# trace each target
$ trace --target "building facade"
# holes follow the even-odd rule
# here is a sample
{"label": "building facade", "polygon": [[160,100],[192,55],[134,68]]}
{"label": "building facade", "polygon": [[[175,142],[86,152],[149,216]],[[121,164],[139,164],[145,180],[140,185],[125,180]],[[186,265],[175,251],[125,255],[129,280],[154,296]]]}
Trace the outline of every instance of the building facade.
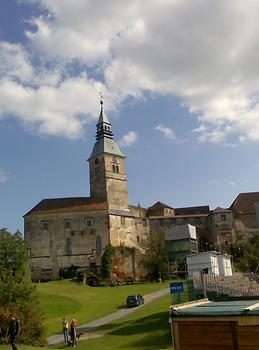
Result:
{"label": "building facade", "polygon": [[[114,261],[114,272],[118,277],[129,276],[136,277],[144,273],[137,261],[141,253],[141,241],[151,235],[155,235],[162,230],[171,239],[167,239],[168,259],[173,259],[197,252],[197,245],[200,252],[211,250],[224,250],[234,243],[239,235],[249,234],[259,232],[259,192],[245,193],[240,193],[229,208],[217,208],[211,211],[208,205],[182,208],[174,208],[166,204],[158,202],[146,209],[140,206],[131,206],[128,201],[128,190],[125,157],[118,144],[114,139],[111,125],[106,115],[101,100],[101,109],[96,132],[96,141],[88,161],[89,165],[90,185],[90,197],[62,198],[43,199],[24,216],[24,235],[27,242],[29,256],[32,268],[32,275],[34,279],[53,279],[58,278],[60,271],[73,265],[82,268],[86,268],[92,265],[100,266],[103,252],[108,244],[122,248],[135,248],[122,256],[117,255]],[[185,237],[185,225],[192,225],[195,229],[196,238]]]}
{"label": "building facade", "polygon": [[111,125],[104,112],[103,104],[101,100],[101,110],[97,126],[96,141],[89,159],[90,189],[90,197],[63,198],[45,199],[40,202],[24,216],[24,235],[27,242],[32,269],[32,275],[34,279],[55,279],[59,277],[60,271],[73,265],[80,268],[86,268],[92,265],[100,266],[102,254],[108,244],[118,247],[136,248],[132,250],[133,254],[126,254],[122,257],[116,256],[117,263],[114,267],[114,271],[119,277],[130,276],[134,278],[143,272],[137,261],[139,243],[149,232],[149,223],[146,219],[146,210],[138,206],[131,206],[128,202],[128,191],[125,164],[125,158],[113,136]]}

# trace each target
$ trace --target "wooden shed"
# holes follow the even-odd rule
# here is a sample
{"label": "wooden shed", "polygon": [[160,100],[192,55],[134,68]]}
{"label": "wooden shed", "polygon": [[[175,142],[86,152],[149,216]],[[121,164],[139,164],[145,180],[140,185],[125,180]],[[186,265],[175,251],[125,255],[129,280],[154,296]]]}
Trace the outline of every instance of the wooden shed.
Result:
{"label": "wooden shed", "polygon": [[173,346],[173,350],[259,350],[259,300],[242,300],[215,302],[211,302],[207,300],[203,301],[174,305],[171,311],[171,326]]}

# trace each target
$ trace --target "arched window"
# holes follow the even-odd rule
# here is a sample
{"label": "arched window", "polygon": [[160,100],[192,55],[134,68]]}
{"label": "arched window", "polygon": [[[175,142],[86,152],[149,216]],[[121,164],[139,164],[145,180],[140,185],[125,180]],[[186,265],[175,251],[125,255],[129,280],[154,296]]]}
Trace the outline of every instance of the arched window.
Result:
{"label": "arched window", "polygon": [[72,255],[72,244],[71,239],[67,238],[69,239],[66,239],[65,248],[65,254],[68,255]]}
{"label": "arched window", "polygon": [[116,168],[114,164],[113,163],[112,168],[113,172],[115,173],[116,172]]}
{"label": "arched window", "polygon": [[119,173],[119,166],[118,165],[114,166],[116,167],[116,173]]}
{"label": "arched window", "polygon": [[97,236],[96,237],[96,251],[97,255],[99,253],[101,253],[102,248],[101,239],[99,235]]}

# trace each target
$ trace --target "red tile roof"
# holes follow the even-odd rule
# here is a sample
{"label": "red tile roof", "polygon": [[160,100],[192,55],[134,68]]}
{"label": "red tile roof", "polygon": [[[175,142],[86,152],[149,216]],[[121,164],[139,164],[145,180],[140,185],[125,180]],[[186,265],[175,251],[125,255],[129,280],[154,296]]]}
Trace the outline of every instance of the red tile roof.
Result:
{"label": "red tile roof", "polygon": [[27,213],[23,216],[25,216],[36,213],[49,212],[63,212],[96,210],[104,210],[108,208],[108,205],[106,201],[91,198],[89,197],[71,197],[69,198],[64,198],[44,199],[41,201]]}
{"label": "red tile roof", "polygon": [[255,213],[255,203],[258,202],[259,202],[259,192],[249,192],[247,193],[240,193],[236,198],[232,204],[231,203],[230,209],[238,214],[242,214]]}

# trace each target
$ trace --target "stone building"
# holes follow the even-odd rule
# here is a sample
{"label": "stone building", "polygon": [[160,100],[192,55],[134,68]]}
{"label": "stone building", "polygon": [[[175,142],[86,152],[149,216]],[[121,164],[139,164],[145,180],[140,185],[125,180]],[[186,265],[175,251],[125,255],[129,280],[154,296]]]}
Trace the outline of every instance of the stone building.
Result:
{"label": "stone building", "polygon": [[[72,266],[84,268],[92,264],[100,266],[102,254],[107,244],[121,247],[138,248],[139,242],[149,231],[149,223],[146,219],[146,210],[138,206],[131,206],[128,202],[128,191],[125,164],[125,158],[113,136],[110,122],[104,112],[103,104],[101,100],[101,110],[97,126],[96,141],[89,159],[90,187],[90,197],[62,198],[44,199],[28,212],[24,217],[24,233],[28,248],[32,269],[32,275],[34,279],[53,279],[58,278],[60,270]],[[131,249],[134,254],[116,255],[114,266],[114,272],[120,276],[134,276],[141,273],[141,269],[137,263],[135,250]]]}
{"label": "stone building", "polygon": [[[177,257],[177,249],[171,245],[174,240],[179,245],[184,238],[184,225],[194,225],[197,236],[197,241],[190,240],[190,252],[197,250],[196,245],[198,241],[200,251],[206,251],[214,249],[224,250],[234,243],[238,235],[259,232],[259,192],[245,193],[240,193],[229,208],[217,208],[211,211],[208,205],[179,208],[174,208],[158,201],[147,209],[130,205],[128,201],[128,191],[125,158],[113,136],[111,125],[103,110],[103,104],[101,100],[101,111],[97,124],[96,141],[89,159],[90,189],[90,197],[62,198],[43,199],[24,216],[24,231],[32,267],[32,274],[34,279],[54,279],[58,277],[60,270],[72,265],[83,268],[93,265],[100,266],[102,254],[108,243],[118,248],[124,254],[117,254],[113,262],[113,269],[115,274],[120,277],[130,276],[134,278],[144,273],[138,263],[138,259],[141,249],[141,240],[162,230],[166,234],[177,232],[177,239],[170,238],[170,249]],[[179,232],[183,232],[183,237],[179,237]]]}
{"label": "stone building", "polygon": [[[197,239],[199,246],[199,251],[218,250],[228,250],[229,246],[235,242],[239,236],[259,233],[259,192],[252,192],[248,193],[240,193],[229,208],[222,208],[218,207],[211,211],[208,205],[180,208],[174,208],[161,202],[157,202],[147,210],[151,234],[155,234],[157,231],[162,229],[166,233],[171,231],[174,226],[182,226],[184,231],[184,225],[189,224],[196,227]],[[179,257],[181,256],[179,250]]]}

